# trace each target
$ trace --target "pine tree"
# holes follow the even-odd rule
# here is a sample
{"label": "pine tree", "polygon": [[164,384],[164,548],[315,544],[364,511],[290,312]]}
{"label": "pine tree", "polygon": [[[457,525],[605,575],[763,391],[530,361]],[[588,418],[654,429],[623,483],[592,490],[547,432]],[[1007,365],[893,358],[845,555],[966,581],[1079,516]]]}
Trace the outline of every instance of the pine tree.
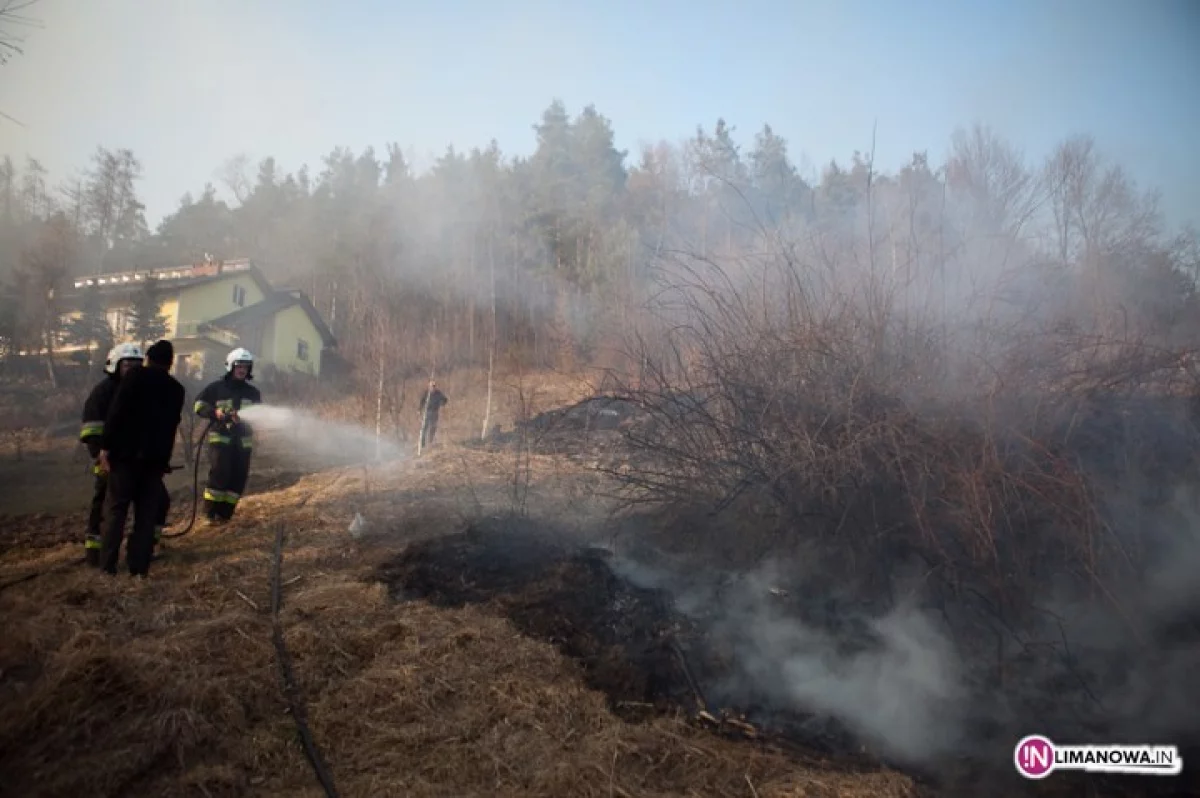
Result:
{"label": "pine tree", "polygon": [[84,295],[79,315],[71,319],[64,328],[64,337],[68,344],[86,348],[86,362],[93,364],[103,361],[103,357],[94,358],[93,354],[98,351],[101,355],[113,345],[113,332],[106,317],[104,303],[96,287],[90,287]]}
{"label": "pine tree", "polygon": [[144,346],[151,342],[163,338],[168,332],[169,320],[161,311],[161,303],[160,292],[154,278],[147,278],[133,299],[129,329],[130,334],[133,339]]}

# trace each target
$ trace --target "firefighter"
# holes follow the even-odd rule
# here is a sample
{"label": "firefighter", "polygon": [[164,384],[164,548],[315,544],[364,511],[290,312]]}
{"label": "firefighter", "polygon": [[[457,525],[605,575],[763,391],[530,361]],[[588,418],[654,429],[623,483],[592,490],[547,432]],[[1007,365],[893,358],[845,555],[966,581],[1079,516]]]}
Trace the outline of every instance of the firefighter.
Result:
{"label": "firefighter", "polygon": [[187,392],[169,373],[174,357],[173,345],[166,340],[155,343],[146,351],[146,366],[128,371],[115,390],[105,422],[99,459],[100,468],[109,474],[105,513],[107,517],[100,558],[105,573],[115,574],[130,504],[134,506],[133,530],[129,540],[126,558],[130,575],[145,577],[148,573],[154,547],[155,528],[163,517],[162,498],[165,493],[163,479],[170,470],[170,462]]}
{"label": "firefighter", "polygon": [[100,566],[101,534],[101,523],[108,482],[107,475],[100,466],[99,457],[106,418],[119,381],[130,369],[140,364],[144,355],[138,344],[124,343],[113,347],[109,352],[104,367],[106,375],[90,392],[83,407],[80,439],[86,446],[93,463],[92,471],[94,478],[93,492],[85,540],[85,553],[87,564],[94,566]]}
{"label": "firefighter", "polygon": [[436,432],[440,410],[448,403],[448,399],[438,387],[436,381],[430,380],[428,389],[422,395],[419,405],[419,410],[422,414],[422,425],[420,433],[420,445],[422,449],[431,446]]}
{"label": "firefighter", "polygon": [[210,523],[223,524],[231,519],[247,485],[253,445],[253,429],[239,417],[239,411],[262,402],[259,390],[251,384],[254,356],[249,350],[239,347],[228,353],[225,363],[226,373],[224,377],[209,384],[197,395],[194,410],[197,415],[213,423],[206,440],[209,447],[210,469],[204,495],[206,517]]}

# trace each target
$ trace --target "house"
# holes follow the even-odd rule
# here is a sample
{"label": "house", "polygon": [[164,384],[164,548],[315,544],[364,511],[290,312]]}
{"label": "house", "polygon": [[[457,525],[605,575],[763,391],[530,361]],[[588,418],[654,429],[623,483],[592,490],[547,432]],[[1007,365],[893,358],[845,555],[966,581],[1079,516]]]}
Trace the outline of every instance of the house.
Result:
{"label": "house", "polygon": [[160,311],[167,321],[166,337],[172,339],[176,352],[175,373],[194,378],[211,378],[223,372],[225,355],[238,345],[252,350],[260,365],[319,377],[322,369],[322,355],[337,346],[332,332],[308,298],[298,290],[276,290],[247,258],[172,268],[134,271],[77,278],[69,292],[59,298],[65,322],[81,316],[90,291],[96,291],[116,341],[129,340],[134,301],[148,280],[152,280],[160,298]]}

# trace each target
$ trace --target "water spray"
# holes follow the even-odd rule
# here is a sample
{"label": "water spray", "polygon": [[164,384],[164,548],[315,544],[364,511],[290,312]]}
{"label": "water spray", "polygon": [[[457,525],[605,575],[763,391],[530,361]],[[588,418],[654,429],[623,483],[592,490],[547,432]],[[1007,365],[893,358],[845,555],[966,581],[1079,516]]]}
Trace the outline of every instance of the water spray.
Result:
{"label": "water spray", "polygon": [[379,435],[359,425],[327,419],[305,410],[277,405],[255,405],[241,410],[241,418],[266,433],[286,436],[290,447],[299,455],[313,456],[324,465],[337,465],[359,462],[363,459],[394,460],[405,456],[403,449],[393,441],[383,440]]}

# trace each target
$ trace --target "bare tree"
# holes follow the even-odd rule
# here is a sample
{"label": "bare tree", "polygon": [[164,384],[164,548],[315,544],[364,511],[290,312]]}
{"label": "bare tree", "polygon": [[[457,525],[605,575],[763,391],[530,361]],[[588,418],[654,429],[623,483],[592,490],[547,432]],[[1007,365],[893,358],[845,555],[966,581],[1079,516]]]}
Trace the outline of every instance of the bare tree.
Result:
{"label": "bare tree", "polygon": [[38,0],[0,0],[0,65],[6,64],[13,55],[19,55],[23,53],[22,45],[25,38],[14,33],[12,28],[31,28],[40,27],[40,23],[35,19],[22,13],[35,4]]}
{"label": "bare tree", "polygon": [[41,345],[45,355],[48,375],[52,385],[58,385],[54,364],[56,343],[61,327],[56,294],[65,278],[71,271],[77,248],[76,234],[66,217],[60,213],[43,223],[36,242],[22,253],[22,265],[28,291],[27,304],[24,309],[27,328]]}
{"label": "bare tree", "polygon": [[218,177],[232,194],[239,205],[243,204],[253,191],[253,186],[248,174],[250,168],[249,157],[243,152],[228,159],[218,171]]}

